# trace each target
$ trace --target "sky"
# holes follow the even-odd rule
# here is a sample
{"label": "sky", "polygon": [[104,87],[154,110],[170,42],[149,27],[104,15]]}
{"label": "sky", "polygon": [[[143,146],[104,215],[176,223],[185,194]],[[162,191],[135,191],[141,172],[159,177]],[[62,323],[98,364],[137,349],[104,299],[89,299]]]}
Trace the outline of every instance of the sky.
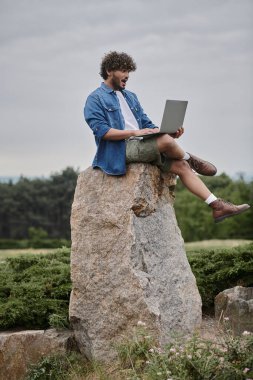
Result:
{"label": "sky", "polygon": [[113,50],[130,54],[137,64],[137,70],[131,74],[126,88],[136,93],[145,111],[154,123],[160,124],[166,99],[189,100],[184,124],[185,134],[177,141],[186,151],[213,162],[218,168],[218,174],[225,172],[231,176],[241,172],[253,177],[253,0],[135,0],[122,1],[118,0],[0,0],[0,176],[47,176],[71,166],[82,171],[91,165],[96,148],[93,136],[83,117],[83,107],[88,94],[100,85],[102,79],[99,75],[99,67],[104,54]]}

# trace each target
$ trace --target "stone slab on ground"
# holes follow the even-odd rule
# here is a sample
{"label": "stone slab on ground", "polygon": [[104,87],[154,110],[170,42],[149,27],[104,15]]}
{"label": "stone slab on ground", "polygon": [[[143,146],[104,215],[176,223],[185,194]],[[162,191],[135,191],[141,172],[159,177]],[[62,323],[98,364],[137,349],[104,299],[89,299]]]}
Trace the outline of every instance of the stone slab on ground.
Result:
{"label": "stone slab on ground", "polygon": [[65,330],[63,331],[57,331],[53,328],[48,330],[27,330],[16,332],[0,332],[0,380],[22,380],[26,373],[29,365],[34,364],[39,361],[42,357],[56,354],[57,353],[66,353],[69,349],[73,348],[75,344],[72,331]]}
{"label": "stone slab on ground", "polygon": [[236,286],[236,287],[222,291],[215,298],[215,317],[218,319],[229,318],[229,324],[234,334],[239,335],[245,331],[253,332],[253,287],[248,287]]}
{"label": "stone slab on ground", "polygon": [[117,177],[106,175],[102,171],[89,168],[79,175],[71,215],[72,242],[71,257],[71,274],[73,285],[70,303],[70,320],[80,349],[87,357],[108,361],[116,355],[112,344],[121,340],[123,336],[130,336],[139,319],[145,322],[150,331],[157,337],[162,344],[168,341],[175,332],[190,334],[201,324],[201,301],[197,286],[185,253],[184,243],[177,223],[173,206],[173,198],[171,190],[175,187],[175,176],[161,173],[157,167],[147,164],[131,164],[125,176]]}

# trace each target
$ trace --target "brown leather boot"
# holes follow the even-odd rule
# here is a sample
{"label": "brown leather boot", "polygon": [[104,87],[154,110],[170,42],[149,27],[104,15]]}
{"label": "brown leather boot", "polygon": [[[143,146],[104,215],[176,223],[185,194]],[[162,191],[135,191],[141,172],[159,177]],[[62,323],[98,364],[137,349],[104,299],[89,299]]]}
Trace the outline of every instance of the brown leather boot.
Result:
{"label": "brown leather boot", "polygon": [[213,176],[216,174],[217,170],[217,168],[212,164],[208,162],[189,153],[188,154],[190,155],[190,159],[187,160],[187,161],[192,169],[196,172],[203,175],[208,176]]}
{"label": "brown leather boot", "polygon": [[213,210],[213,216],[215,223],[221,222],[223,220],[228,217],[229,217],[240,214],[250,208],[250,205],[246,204],[239,205],[235,205],[222,199],[218,199],[209,204],[209,205]]}

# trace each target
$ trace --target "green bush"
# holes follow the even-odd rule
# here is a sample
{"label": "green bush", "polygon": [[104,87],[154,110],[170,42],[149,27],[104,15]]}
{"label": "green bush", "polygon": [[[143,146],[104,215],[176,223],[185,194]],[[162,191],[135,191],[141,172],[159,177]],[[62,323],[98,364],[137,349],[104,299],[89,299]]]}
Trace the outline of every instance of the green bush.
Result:
{"label": "green bush", "polygon": [[[68,317],[69,297],[71,289],[69,249],[64,248],[53,254],[41,255],[33,255],[10,258],[0,264],[0,329],[7,329],[17,327],[31,328],[64,327],[68,327]],[[213,308],[214,298],[217,294],[225,289],[238,285],[247,286],[253,286],[253,243],[230,249],[201,250],[188,253],[188,258],[198,286],[202,299],[204,311],[211,312]]]}
{"label": "green bush", "polygon": [[42,239],[24,239],[20,240],[10,239],[0,239],[0,250],[3,249],[16,249],[35,248],[53,248],[51,249],[65,247],[70,247],[71,243],[71,241],[64,239],[56,239],[44,238]]}
{"label": "green bush", "polygon": [[0,239],[0,249],[18,249],[29,248],[29,241],[26,239],[21,240],[9,239]]}
{"label": "green bush", "polygon": [[9,258],[4,262],[0,264],[0,329],[8,329],[16,327],[29,328],[46,328],[50,326],[59,327],[68,326],[68,307],[71,288],[70,273],[70,256],[68,248],[64,248],[53,254],[21,256],[16,258]]}
{"label": "green bush", "polygon": [[28,243],[30,248],[50,248],[55,249],[53,248],[69,247],[71,246],[71,242],[69,240],[63,239],[45,239],[41,240],[36,240],[38,241],[33,240]]}
{"label": "green bush", "polygon": [[224,290],[238,285],[245,286],[253,286],[253,243],[247,245],[229,249],[201,250],[194,252],[188,253],[188,259],[192,270],[196,278],[197,283],[202,299],[204,310],[209,310],[213,308],[214,300],[215,296],[220,292]]}

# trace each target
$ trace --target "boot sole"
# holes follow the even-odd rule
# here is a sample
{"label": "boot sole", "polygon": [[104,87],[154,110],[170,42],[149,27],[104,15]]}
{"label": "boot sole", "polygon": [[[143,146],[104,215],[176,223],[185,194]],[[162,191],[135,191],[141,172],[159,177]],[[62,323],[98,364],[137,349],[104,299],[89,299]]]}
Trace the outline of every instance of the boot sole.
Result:
{"label": "boot sole", "polygon": [[191,167],[192,171],[198,174],[205,176],[215,176],[217,172],[217,170],[212,172],[201,172],[196,170],[192,167],[190,166],[192,165],[188,165]]}
{"label": "boot sole", "polygon": [[242,213],[250,208],[249,204],[248,207],[246,207],[243,209],[239,211],[232,214],[228,214],[218,218],[214,219],[214,222],[217,223],[218,223],[229,217],[230,217],[241,214]]}

